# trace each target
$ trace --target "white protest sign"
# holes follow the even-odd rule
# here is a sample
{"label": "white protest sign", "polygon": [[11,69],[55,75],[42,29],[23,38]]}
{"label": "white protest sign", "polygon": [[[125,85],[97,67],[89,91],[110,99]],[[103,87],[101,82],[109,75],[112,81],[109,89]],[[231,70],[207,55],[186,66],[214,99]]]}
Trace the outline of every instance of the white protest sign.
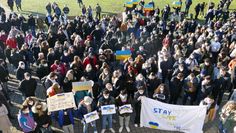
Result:
{"label": "white protest sign", "polygon": [[65,109],[72,108],[76,107],[76,106],[73,93],[71,92],[69,93],[64,93],[58,94],[54,96],[47,98],[47,104],[49,113],[50,112],[52,112]]}
{"label": "white protest sign", "polygon": [[178,131],[188,133],[203,133],[202,129],[204,124],[204,120],[206,115],[207,106],[191,106],[173,105],[164,103],[148,98],[144,97],[143,99],[142,97],[141,117],[141,121],[140,121],[142,126],[151,128],[172,131]]}
{"label": "white protest sign", "polygon": [[133,112],[131,104],[125,104],[127,105],[120,106],[119,109],[120,114],[128,113],[132,113]]}
{"label": "white protest sign", "polygon": [[116,110],[115,105],[104,105],[106,106],[101,106],[101,111],[103,116],[104,115],[115,114],[116,112]]}
{"label": "white protest sign", "polygon": [[89,113],[85,115],[84,116],[85,122],[88,123],[95,121],[99,119],[99,115],[98,115],[97,111],[94,111]]}

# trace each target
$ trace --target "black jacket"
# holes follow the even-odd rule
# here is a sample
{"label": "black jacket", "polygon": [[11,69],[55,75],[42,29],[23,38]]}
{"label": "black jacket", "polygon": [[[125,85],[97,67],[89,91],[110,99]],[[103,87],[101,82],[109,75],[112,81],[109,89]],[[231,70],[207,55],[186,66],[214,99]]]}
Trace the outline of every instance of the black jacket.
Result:
{"label": "black jacket", "polygon": [[31,78],[28,80],[24,80],[20,83],[19,88],[19,89],[26,97],[35,96],[35,91],[37,87],[37,83],[35,79]]}

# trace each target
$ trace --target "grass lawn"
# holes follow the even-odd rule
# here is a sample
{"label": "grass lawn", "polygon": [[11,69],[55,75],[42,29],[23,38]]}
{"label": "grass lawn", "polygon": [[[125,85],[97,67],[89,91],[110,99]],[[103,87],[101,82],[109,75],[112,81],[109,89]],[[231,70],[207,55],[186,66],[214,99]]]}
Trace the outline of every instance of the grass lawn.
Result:
{"label": "grass lawn", "polygon": [[[23,8],[22,14],[26,14],[24,15],[31,13],[35,14],[37,13],[41,15],[44,15],[46,12],[45,6],[49,1],[58,3],[61,8],[63,8],[66,3],[70,9],[70,11],[69,15],[72,16],[80,15],[81,13],[81,9],[78,4],[77,1],[78,0],[22,0],[22,10]],[[124,9],[123,4],[128,0],[83,0],[83,1],[86,6],[91,5],[94,9],[97,3],[98,3],[101,5],[103,14],[117,14],[121,13]],[[155,1],[155,5],[161,8],[162,9],[163,8],[165,4],[172,4],[174,0],[153,0]],[[194,13],[194,8],[196,4],[200,2],[204,2],[208,3],[208,0],[193,0],[193,3],[191,7],[190,12]],[[234,1],[231,4],[230,9],[236,9],[236,0],[232,0]],[[0,3],[6,6],[7,8],[7,0],[0,0]],[[218,0],[210,0],[213,2],[217,3],[220,1]],[[184,10],[185,4],[184,5],[183,3],[182,10]],[[145,2],[149,2],[151,0],[145,0]],[[16,11],[16,7],[14,7],[15,12]],[[183,2],[184,4],[185,0],[183,0]]]}

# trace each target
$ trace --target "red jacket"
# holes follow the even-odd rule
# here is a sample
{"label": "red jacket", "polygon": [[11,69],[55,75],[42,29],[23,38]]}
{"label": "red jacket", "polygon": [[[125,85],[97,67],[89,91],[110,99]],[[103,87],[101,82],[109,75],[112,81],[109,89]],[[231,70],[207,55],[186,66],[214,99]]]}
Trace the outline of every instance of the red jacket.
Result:
{"label": "red jacket", "polygon": [[64,76],[65,74],[66,76],[66,68],[64,64],[56,65],[57,64],[52,64],[50,68],[51,72],[55,72],[60,74]]}
{"label": "red jacket", "polygon": [[[88,57],[85,58],[83,62],[83,64],[84,70],[88,64],[91,64],[92,66],[92,68],[96,68],[97,63],[97,59],[94,55],[92,59],[91,59]],[[90,62],[91,61],[93,62]]]}
{"label": "red jacket", "polygon": [[13,49],[17,48],[17,42],[15,38],[8,38],[6,41],[6,45]]}

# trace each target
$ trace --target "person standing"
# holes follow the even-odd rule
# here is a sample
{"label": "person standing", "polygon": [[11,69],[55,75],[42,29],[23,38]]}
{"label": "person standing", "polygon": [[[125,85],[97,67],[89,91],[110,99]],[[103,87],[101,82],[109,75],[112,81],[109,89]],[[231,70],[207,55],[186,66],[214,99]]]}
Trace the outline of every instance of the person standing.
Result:
{"label": "person standing", "polygon": [[13,13],[14,1],[14,0],[7,0],[7,3],[10,8],[10,9]]}
{"label": "person standing", "polygon": [[29,17],[28,20],[28,24],[29,28],[31,31],[33,36],[35,37],[36,35],[35,29],[36,25],[36,23],[35,19],[31,13],[28,17]]}
{"label": "person standing", "polygon": [[134,126],[136,127],[140,126],[139,123],[140,125],[140,120],[141,106],[141,99],[144,97],[146,97],[145,92],[144,94],[145,88],[146,87],[141,86],[137,89],[139,90],[134,94],[134,103],[135,117],[134,124],[135,122]]}
{"label": "person standing", "polygon": [[18,11],[21,10],[22,12],[21,3],[23,1],[19,0],[15,0],[15,3]]}
{"label": "person standing", "polygon": [[[101,108],[101,106],[110,105],[115,104],[115,100],[111,95],[110,97],[110,92],[106,89],[102,92],[102,96],[103,97],[99,98],[98,103],[98,108]],[[105,123],[108,123],[109,130],[113,133],[115,133],[114,129],[112,127],[112,114],[108,114],[110,115],[102,115],[102,129],[101,133],[105,133],[106,129],[106,125],[108,125]]]}
{"label": "person standing", "polygon": [[11,133],[10,128],[12,125],[12,124],[9,119],[7,115],[8,115],[8,111],[5,105],[1,102],[0,103],[0,124],[1,122],[0,126],[0,130],[4,133]]}
{"label": "person standing", "polygon": [[9,75],[9,73],[5,65],[5,61],[2,59],[0,59],[0,81],[2,84],[3,90],[6,92],[10,91],[9,90],[7,84],[8,79]]}
{"label": "person standing", "polygon": [[79,7],[81,8],[82,5],[83,7],[83,1],[82,0],[78,0]]}
{"label": "person standing", "polygon": [[96,11],[96,19],[97,17],[100,21],[101,17],[101,11],[102,11],[101,7],[97,2]]}
{"label": "person standing", "polygon": [[185,14],[188,14],[190,7],[192,4],[192,0],[186,0],[185,5],[186,5],[185,10]]}
{"label": "person standing", "polygon": [[[119,131],[121,133],[125,125],[125,127],[128,133],[130,132],[129,124],[130,120],[130,113],[128,113],[120,114],[120,111],[119,114],[119,122],[120,126]],[[128,97],[127,91],[125,90],[121,90],[120,94],[119,95],[116,99],[116,101],[115,99],[116,105],[118,108],[124,105],[131,104],[131,102],[129,98]]]}
{"label": "person standing", "polygon": [[45,9],[46,7],[47,13],[48,14],[52,15],[51,14],[52,10],[52,6],[50,2],[46,5]]}
{"label": "person standing", "polygon": [[195,7],[195,19],[198,19],[198,16],[201,10],[201,4],[199,2]]}
{"label": "person standing", "polygon": [[23,106],[22,109],[21,108],[18,115],[18,119],[19,125],[22,129],[24,133],[35,133],[35,129],[37,124],[34,120],[32,111],[30,110],[29,110],[28,106]]}
{"label": "person standing", "polygon": [[[84,114],[85,115],[89,113],[92,112],[96,109],[95,106],[97,105],[93,106],[94,104],[93,99],[91,97],[87,96],[85,96],[83,100],[79,103],[77,113],[78,111],[79,120],[80,118],[82,125],[83,123],[83,133],[88,133],[88,129],[89,123],[86,123],[84,118]],[[97,130],[96,125],[96,121],[91,122],[90,124],[93,128],[94,133],[98,133]]]}
{"label": "person standing", "polygon": [[73,109],[64,109],[66,110],[62,110],[58,111],[58,121],[60,128],[61,126],[63,130],[64,132],[65,133],[74,133],[74,122],[73,113]]}
{"label": "person standing", "polygon": [[35,96],[35,91],[37,87],[37,83],[35,79],[31,77],[30,73],[26,72],[25,74],[24,72],[24,79],[21,83],[20,81],[19,89],[22,93],[23,95],[23,100],[27,98],[27,97],[34,96]]}

